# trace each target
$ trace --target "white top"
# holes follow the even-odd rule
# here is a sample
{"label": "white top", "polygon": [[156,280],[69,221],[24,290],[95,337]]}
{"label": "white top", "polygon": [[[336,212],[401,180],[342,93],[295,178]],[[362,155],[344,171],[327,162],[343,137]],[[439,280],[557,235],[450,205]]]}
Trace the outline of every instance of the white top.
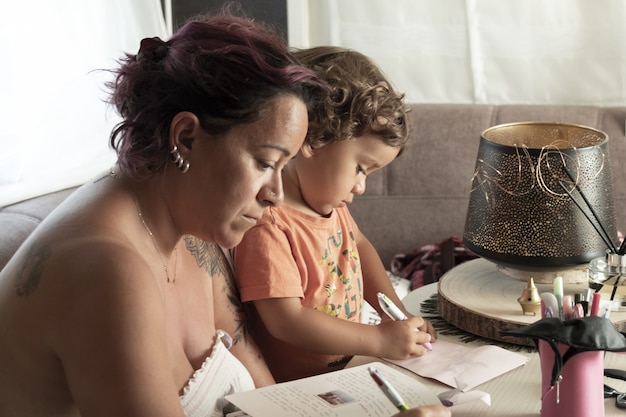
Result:
{"label": "white top", "polygon": [[203,364],[193,375],[184,389],[183,394],[180,398],[186,417],[222,417],[224,407],[229,403],[224,397],[232,393],[255,389],[251,375],[238,359],[229,352],[232,341],[229,335],[222,330],[218,330],[216,341],[210,356],[206,358]]}

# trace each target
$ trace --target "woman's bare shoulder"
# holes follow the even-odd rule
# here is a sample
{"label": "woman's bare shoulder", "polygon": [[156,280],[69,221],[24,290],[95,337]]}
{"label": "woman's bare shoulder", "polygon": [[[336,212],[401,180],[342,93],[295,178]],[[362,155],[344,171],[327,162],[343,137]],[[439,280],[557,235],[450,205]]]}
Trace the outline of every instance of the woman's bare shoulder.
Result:
{"label": "woman's bare shoulder", "polygon": [[[7,284],[2,287],[3,292],[12,292],[15,298],[21,300],[21,305],[25,308],[53,308],[57,313],[50,318],[60,318],[65,311],[68,316],[93,311],[93,313],[106,312],[114,306],[118,309],[139,307],[141,299],[152,293],[158,294],[158,287],[154,276],[155,270],[133,244],[121,235],[101,233],[95,228],[91,234],[74,234],[70,231],[62,237],[52,234],[29,240],[3,272],[2,280]],[[132,295],[133,302],[123,302]]]}
{"label": "woman's bare shoulder", "polygon": [[53,328],[86,316],[107,315],[114,307],[120,312],[124,309],[132,310],[151,305],[142,304],[141,300],[151,301],[150,294],[158,294],[158,287],[154,278],[155,270],[150,264],[150,258],[142,248],[148,248],[130,198],[104,184],[95,183],[81,188],[42,222],[22,245],[0,274],[0,294],[3,299],[17,303],[20,309],[38,316],[39,320],[34,324],[45,323],[46,328]]}
{"label": "woman's bare shoulder", "polygon": [[72,382],[85,386],[98,387],[101,382],[84,379],[86,375],[122,374],[133,363],[136,368],[143,358],[162,361],[168,358],[149,346],[163,346],[165,331],[163,324],[164,308],[160,292],[151,268],[134,248],[121,239],[103,235],[87,236],[69,236],[64,239],[48,240],[46,234],[32,240],[17,259],[3,271],[0,280],[0,328],[12,337],[0,343],[5,345],[3,352],[21,352],[17,356],[5,358],[15,378],[43,381],[32,386],[32,391],[53,389],[49,387],[38,387],[46,382],[63,378],[58,364],[63,363],[63,375],[83,375]]}

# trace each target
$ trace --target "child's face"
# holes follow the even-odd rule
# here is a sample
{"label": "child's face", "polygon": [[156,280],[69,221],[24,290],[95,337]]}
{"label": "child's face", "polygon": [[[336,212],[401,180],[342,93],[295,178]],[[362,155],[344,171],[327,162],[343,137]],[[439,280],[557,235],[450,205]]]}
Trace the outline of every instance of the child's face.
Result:
{"label": "child's face", "polygon": [[307,205],[320,215],[328,215],[334,209],[351,203],[355,195],[364,194],[367,175],[380,169],[392,162],[398,155],[400,148],[387,145],[374,134],[369,134],[356,138],[339,141],[313,151],[313,155],[306,158],[300,159],[298,172],[302,196]]}

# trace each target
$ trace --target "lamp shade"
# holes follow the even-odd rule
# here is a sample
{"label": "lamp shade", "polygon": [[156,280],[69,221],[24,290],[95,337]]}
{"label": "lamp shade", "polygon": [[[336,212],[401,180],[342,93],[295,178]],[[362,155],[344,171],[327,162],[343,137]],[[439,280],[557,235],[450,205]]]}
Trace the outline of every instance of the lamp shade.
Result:
{"label": "lamp shade", "polygon": [[603,256],[617,236],[608,143],[608,136],[604,132],[584,126],[549,122],[523,122],[494,126],[484,131],[481,136],[465,225],[464,240],[467,248],[484,258],[500,264],[529,270],[553,267],[564,267],[587,263],[596,257]]}

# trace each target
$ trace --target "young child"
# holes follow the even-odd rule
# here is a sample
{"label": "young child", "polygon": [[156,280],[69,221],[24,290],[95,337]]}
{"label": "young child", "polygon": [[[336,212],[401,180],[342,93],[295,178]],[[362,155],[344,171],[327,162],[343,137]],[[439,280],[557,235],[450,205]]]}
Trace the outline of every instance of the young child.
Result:
{"label": "young child", "polygon": [[[242,300],[248,305],[253,333],[277,382],[308,376],[342,368],[356,354],[398,359],[424,354],[426,350],[420,343],[429,342],[434,335],[433,327],[423,319],[411,316],[404,308],[395,293],[376,250],[358,228],[347,207],[355,196],[364,193],[367,176],[389,164],[402,152],[408,137],[407,115],[402,95],[395,92],[379,68],[361,53],[336,47],[319,47],[295,53],[303,63],[316,71],[333,88],[329,98],[314,109],[306,140],[296,157],[289,162],[282,173],[285,205],[270,206],[254,228],[249,230],[235,252],[235,264]],[[410,318],[406,321],[391,321],[378,309],[377,292],[382,292],[392,299]],[[384,320],[378,327],[360,323],[361,311],[365,299],[378,310]]]}

